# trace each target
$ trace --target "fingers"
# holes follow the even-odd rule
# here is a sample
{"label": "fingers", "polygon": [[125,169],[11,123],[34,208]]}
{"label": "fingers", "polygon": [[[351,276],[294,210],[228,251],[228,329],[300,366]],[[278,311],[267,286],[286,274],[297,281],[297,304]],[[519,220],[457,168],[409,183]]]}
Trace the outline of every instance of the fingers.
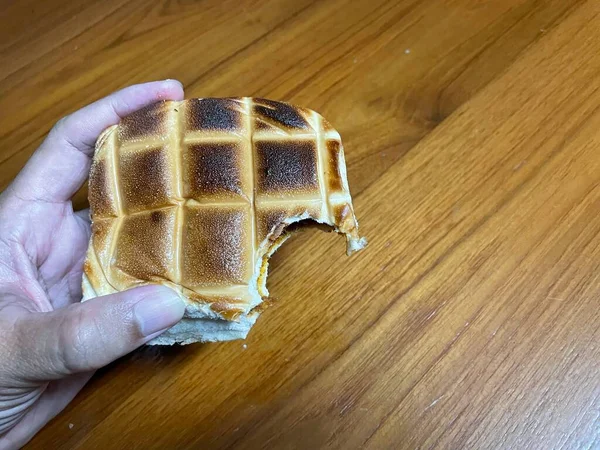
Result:
{"label": "fingers", "polygon": [[100,133],[109,126],[117,123],[123,117],[159,100],[181,100],[184,94],[181,82],[174,80],[166,80],[135,85],[120,90],[81,109],[59,121],[48,136],[48,143],[54,145],[65,146],[65,145],[91,156],[94,148],[95,142]]}
{"label": "fingers", "polygon": [[30,314],[17,321],[15,333],[16,339],[15,344],[17,355],[16,374],[19,379],[34,381],[58,379],[70,374],[89,372],[105,365],[130,352],[172,326],[182,318],[185,308],[184,302],[176,292],[166,287],[154,285],[142,287],[119,293],[97,298],[49,313]]}
{"label": "fingers", "polygon": [[88,224],[91,222],[89,208],[88,208],[73,212],[75,213],[73,214],[84,222]]}
{"label": "fingers", "polygon": [[104,129],[119,122],[121,118],[159,100],[182,100],[184,95],[182,84],[174,80],[166,80],[131,86],[114,93],[85,107],[62,119],[56,124],[40,147],[31,158],[11,186],[11,191],[21,199],[54,202],[68,201],[86,180],[96,139]]}

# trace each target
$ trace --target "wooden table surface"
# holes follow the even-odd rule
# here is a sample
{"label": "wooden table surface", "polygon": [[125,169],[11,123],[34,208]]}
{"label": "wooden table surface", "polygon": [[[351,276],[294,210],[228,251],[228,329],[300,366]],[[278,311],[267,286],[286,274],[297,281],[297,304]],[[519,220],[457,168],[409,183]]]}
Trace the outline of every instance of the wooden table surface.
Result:
{"label": "wooden table surface", "polygon": [[[124,85],[153,79],[176,78],[183,82],[188,96],[259,96],[293,102],[322,112],[339,130],[345,142],[349,179],[361,228],[371,242],[367,250],[347,259],[342,238],[314,230],[299,235],[274,257],[269,287],[277,302],[263,314],[246,341],[162,349],[144,348],[100,371],[73,403],[31,442],[29,449],[99,448],[308,449],[487,448],[600,449],[600,3],[596,0],[377,0],[201,1],[85,0],[80,2],[20,0],[0,4],[0,189],[7,185],[58,118]],[[78,208],[86,205],[84,190],[74,199]]]}

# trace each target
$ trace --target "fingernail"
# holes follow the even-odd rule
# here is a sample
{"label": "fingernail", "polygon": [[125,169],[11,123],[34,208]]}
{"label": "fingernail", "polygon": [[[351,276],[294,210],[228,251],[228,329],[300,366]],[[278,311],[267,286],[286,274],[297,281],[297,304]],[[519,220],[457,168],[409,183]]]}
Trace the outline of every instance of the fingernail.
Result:
{"label": "fingernail", "polygon": [[168,288],[163,288],[152,293],[137,303],[134,307],[134,315],[138,323],[139,328],[143,336],[147,336],[170,327],[177,323],[183,316],[185,309],[185,303],[175,292]]}
{"label": "fingernail", "polygon": [[175,83],[182,87],[183,89],[183,82],[182,84],[179,80],[173,79],[165,79],[164,82],[171,83]]}

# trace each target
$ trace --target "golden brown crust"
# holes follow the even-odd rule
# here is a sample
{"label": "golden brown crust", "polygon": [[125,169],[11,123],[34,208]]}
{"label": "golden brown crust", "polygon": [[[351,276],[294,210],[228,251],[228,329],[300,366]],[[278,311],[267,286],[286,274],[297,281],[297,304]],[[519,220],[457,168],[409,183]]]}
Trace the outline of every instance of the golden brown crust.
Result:
{"label": "golden brown crust", "polygon": [[315,112],[283,103],[262,99],[192,99],[180,102],[159,102],[124,118],[118,126],[107,129],[99,138],[90,174],[89,193],[92,222],[92,236],[84,269],[84,291],[87,298],[150,283],[162,283],[179,291],[199,318],[204,314],[236,321],[260,303],[257,284],[264,254],[272,250],[273,240],[291,223],[307,219],[330,225],[348,238],[348,251],[359,249],[364,243],[359,237],[346,177],[343,149],[338,132]]}
{"label": "golden brown crust", "polygon": [[326,167],[328,184],[327,188],[330,193],[343,193],[344,189],[342,182],[343,178],[340,165],[341,163],[341,158],[342,148],[339,140],[326,140]]}
{"label": "golden brown crust", "polygon": [[223,287],[247,284],[252,275],[252,245],[249,230],[252,218],[250,208],[246,206],[238,207],[214,207],[184,207],[183,212],[184,222],[182,243],[181,284],[193,290],[203,287]]}

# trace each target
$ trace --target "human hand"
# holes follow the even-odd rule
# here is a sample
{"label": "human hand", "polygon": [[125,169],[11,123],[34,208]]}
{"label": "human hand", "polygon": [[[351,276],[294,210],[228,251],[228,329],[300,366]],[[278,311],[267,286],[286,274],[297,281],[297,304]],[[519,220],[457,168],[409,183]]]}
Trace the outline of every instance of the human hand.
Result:
{"label": "human hand", "polygon": [[95,370],[126,354],[159,334],[180,320],[185,308],[183,301],[168,287],[146,286],[80,303],[82,295],[81,291],[82,269],[90,235],[88,211],[73,212],[71,198],[86,180],[97,137],[105,128],[118,122],[121,117],[161,99],[182,100],[183,88],[179,82],[168,80],[132,86],[115,93],[72,114],[58,122],[15,180],[0,196],[0,450],[20,447],[66,406],[89,379]]}

